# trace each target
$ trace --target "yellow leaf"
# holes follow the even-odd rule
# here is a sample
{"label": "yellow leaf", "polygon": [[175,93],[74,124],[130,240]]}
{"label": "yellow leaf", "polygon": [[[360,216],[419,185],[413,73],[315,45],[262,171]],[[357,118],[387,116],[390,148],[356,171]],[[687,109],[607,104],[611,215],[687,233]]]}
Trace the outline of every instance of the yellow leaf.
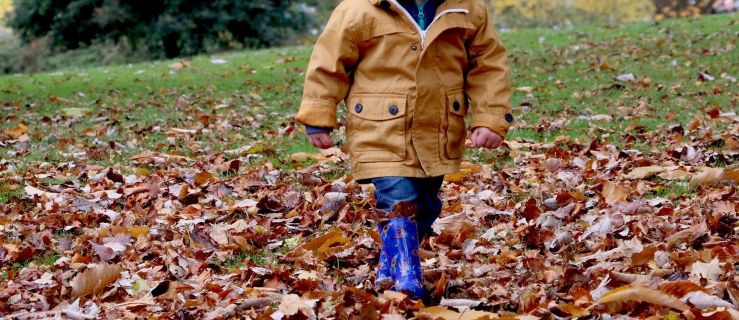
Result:
{"label": "yellow leaf", "polygon": [[298,162],[302,162],[306,161],[310,159],[317,161],[324,160],[327,158],[320,154],[319,154],[300,152],[299,152],[292,154],[290,157],[292,161]]}
{"label": "yellow leaf", "polygon": [[446,175],[444,178],[445,181],[454,183],[461,182],[463,181],[465,177],[471,173],[472,173],[472,170],[466,169],[462,169],[461,171],[454,173]]}
{"label": "yellow leaf", "polygon": [[23,124],[21,123],[20,122],[16,128],[3,131],[4,133],[9,135],[16,139],[28,132],[28,128]]}
{"label": "yellow leaf", "polygon": [[127,227],[127,233],[131,235],[131,237],[136,238],[141,235],[145,235],[149,233],[149,227],[145,226],[134,226],[132,227]]}
{"label": "yellow leaf", "polygon": [[93,113],[90,109],[82,108],[63,108],[62,110],[61,108],[61,112],[64,116],[71,117],[81,117],[86,116]]}
{"label": "yellow leaf", "polygon": [[136,168],[134,172],[137,176],[141,177],[145,177],[150,175],[151,173],[151,171],[145,168]]}
{"label": "yellow leaf", "polygon": [[210,173],[206,171],[203,171],[195,175],[194,181],[195,185],[199,186],[203,186],[211,182],[216,180],[214,176]]}
{"label": "yellow leaf", "polygon": [[610,291],[606,293],[599,299],[598,303],[601,304],[613,302],[632,301],[644,302],[669,307],[685,312],[690,310],[689,306],[678,298],[654,289],[648,288],[649,287],[627,285]]}
{"label": "yellow leaf", "polygon": [[329,256],[333,253],[346,249],[346,247],[350,245],[351,239],[347,237],[339,230],[334,230],[319,237],[315,238],[299,247],[297,251],[304,250],[308,250],[317,253],[319,258],[323,259]]}
{"label": "yellow leaf", "polygon": [[76,298],[90,294],[96,294],[100,292],[108,285],[116,281],[120,276],[122,269],[120,266],[103,263],[91,269],[89,269],[77,275],[71,282],[72,290],[72,297]]}

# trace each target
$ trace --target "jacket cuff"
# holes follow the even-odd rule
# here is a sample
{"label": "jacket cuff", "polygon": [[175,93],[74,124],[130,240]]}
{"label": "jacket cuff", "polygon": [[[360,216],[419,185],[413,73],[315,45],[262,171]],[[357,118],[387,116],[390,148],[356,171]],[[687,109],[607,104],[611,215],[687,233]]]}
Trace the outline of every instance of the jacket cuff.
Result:
{"label": "jacket cuff", "polygon": [[505,138],[513,121],[513,116],[509,113],[502,114],[477,114],[473,116],[472,122],[470,127],[474,129],[478,127],[485,127],[500,135],[503,138]]}
{"label": "jacket cuff", "polygon": [[324,133],[329,133],[333,131],[333,128],[322,127],[318,127],[307,125],[305,126],[306,132],[306,134],[311,135],[311,134]]}
{"label": "jacket cuff", "polygon": [[324,100],[304,100],[300,107],[298,112],[294,119],[301,124],[308,126],[328,128],[333,128],[337,126],[336,102]]}

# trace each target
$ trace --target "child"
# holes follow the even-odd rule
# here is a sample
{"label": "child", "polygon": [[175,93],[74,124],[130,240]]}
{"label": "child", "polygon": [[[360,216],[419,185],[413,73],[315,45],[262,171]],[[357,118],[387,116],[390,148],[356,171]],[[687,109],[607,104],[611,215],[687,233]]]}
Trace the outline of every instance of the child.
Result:
{"label": "child", "polygon": [[[346,135],[354,178],[363,183],[370,182],[375,185],[376,208],[382,215],[378,223],[383,244],[376,280],[376,287],[392,286],[393,290],[403,292],[416,300],[424,295],[422,274],[417,253],[420,241],[431,232],[431,225],[440,214],[442,205],[438,195],[444,175],[459,171],[466,137],[465,115],[471,112],[472,146],[497,149],[513,121],[509,100],[511,93],[505,50],[498,37],[484,5],[474,0],[344,0],[335,10],[316,44],[307,70],[302,102],[296,120],[305,125],[310,142],[318,148],[330,148],[333,143],[329,134],[337,125],[336,106],[341,101],[346,101],[347,111]],[[411,213],[401,207],[412,208]]]}

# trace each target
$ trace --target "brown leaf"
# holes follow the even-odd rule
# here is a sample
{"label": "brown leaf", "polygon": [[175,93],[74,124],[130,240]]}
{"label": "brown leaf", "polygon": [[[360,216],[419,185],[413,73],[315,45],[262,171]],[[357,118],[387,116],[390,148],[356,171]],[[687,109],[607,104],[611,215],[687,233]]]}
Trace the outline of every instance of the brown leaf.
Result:
{"label": "brown leaf", "polygon": [[180,70],[188,68],[192,67],[191,66],[190,62],[185,60],[180,60],[169,65],[169,68],[173,70]]}
{"label": "brown leaf", "polygon": [[207,233],[202,226],[195,225],[190,234],[192,240],[209,250],[214,250],[212,251],[218,250],[219,246]]}
{"label": "brown leaf", "polygon": [[538,206],[536,200],[532,198],[527,201],[526,206],[523,211],[522,214],[526,219],[531,220],[535,220],[540,216],[541,212],[541,211]]}
{"label": "brown leaf", "polygon": [[689,312],[690,307],[678,298],[657,290],[641,286],[635,286],[627,285],[607,292],[599,299],[598,303],[601,304],[613,302],[632,301],[646,302],[669,307],[685,312]]}
{"label": "brown leaf", "polygon": [[95,253],[95,254],[99,256],[101,260],[107,262],[115,258],[117,255],[113,249],[107,246],[101,245],[99,245],[95,243],[91,243],[91,245]]}
{"label": "brown leaf", "polygon": [[288,294],[290,295],[285,295],[280,303],[278,310],[282,312],[285,316],[295,316],[299,314],[310,319],[315,319],[316,315],[314,311],[312,306],[308,304],[308,302],[297,295],[293,294]]}
{"label": "brown leaf", "polygon": [[628,190],[614,183],[610,182],[606,182],[601,193],[605,200],[607,204],[624,203],[628,195]]}
{"label": "brown leaf", "polygon": [[684,280],[674,281],[666,282],[660,285],[658,289],[663,292],[668,293],[674,296],[681,298],[687,294],[691,292],[697,291],[708,292],[708,290],[690,281]]}
{"label": "brown leaf", "polygon": [[[634,169],[628,174],[621,176],[625,179],[633,180],[642,179],[646,179],[660,173],[665,172],[670,170],[670,168],[659,166],[649,166],[645,167],[639,167]],[[673,170],[677,168],[675,167]]]}
{"label": "brown leaf", "polygon": [[633,267],[645,265],[654,259],[654,257],[656,250],[656,246],[645,246],[641,252],[632,255],[631,260],[631,266]]}
{"label": "brown leaf", "polygon": [[497,314],[489,312],[472,310],[468,310],[462,313],[450,310],[442,306],[435,306],[422,309],[417,312],[416,315],[418,319],[451,320],[480,320],[497,319],[501,318]]}
{"label": "brown leaf", "polygon": [[106,263],[102,263],[77,275],[71,282],[72,290],[72,297],[76,298],[90,294],[96,294],[100,292],[108,285],[116,281],[119,277],[123,268],[117,265],[111,265]]}
{"label": "brown leaf", "polygon": [[705,168],[698,174],[694,175],[690,181],[691,185],[711,186],[717,184],[724,180],[725,174],[724,169],[720,168]]}
{"label": "brown leaf", "polygon": [[124,177],[122,175],[115,172],[111,169],[107,171],[106,178],[114,182],[121,183],[125,182],[124,181]]}
{"label": "brown leaf", "polygon": [[680,243],[692,243],[696,239],[702,236],[708,232],[708,227],[706,222],[701,222],[687,229],[682,230],[669,236],[665,238],[665,242],[670,246]]}

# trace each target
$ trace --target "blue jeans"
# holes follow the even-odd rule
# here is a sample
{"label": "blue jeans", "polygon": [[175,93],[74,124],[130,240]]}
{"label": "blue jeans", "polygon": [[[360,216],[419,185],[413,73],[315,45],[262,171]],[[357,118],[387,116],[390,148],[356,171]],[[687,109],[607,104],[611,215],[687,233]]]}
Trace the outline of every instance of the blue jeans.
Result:
{"label": "blue jeans", "polygon": [[419,241],[431,234],[431,226],[441,213],[442,203],[439,197],[439,191],[443,182],[443,176],[439,177],[427,178],[391,177],[383,177],[370,179],[375,187],[376,209],[388,212],[392,212],[396,204],[403,202],[410,202],[416,206],[415,220],[417,221]]}

